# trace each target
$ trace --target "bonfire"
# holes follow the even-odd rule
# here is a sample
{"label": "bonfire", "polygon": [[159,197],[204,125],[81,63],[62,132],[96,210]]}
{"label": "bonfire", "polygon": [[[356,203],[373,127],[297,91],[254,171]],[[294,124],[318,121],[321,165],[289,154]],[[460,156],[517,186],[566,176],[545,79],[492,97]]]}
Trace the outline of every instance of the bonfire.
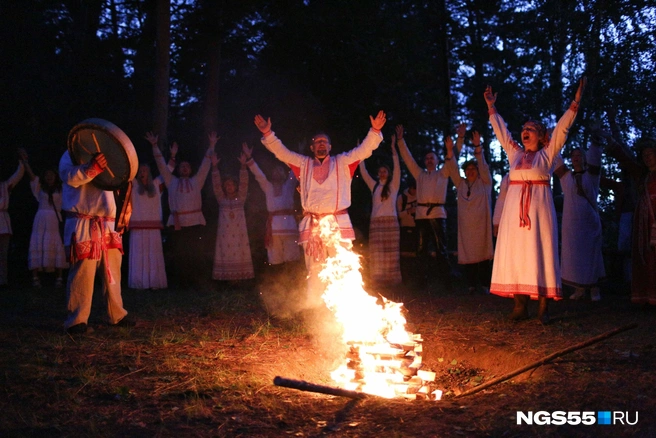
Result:
{"label": "bonfire", "polygon": [[347,347],[348,352],[343,363],[331,373],[331,377],[339,387],[387,398],[403,397],[410,398],[441,399],[441,391],[430,388],[436,374],[422,369],[422,337],[406,330],[403,304],[391,301],[381,296],[377,298],[365,291],[361,273],[360,256],[351,249],[350,241],[343,241],[335,217],[328,216],[321,219],[319,226],[320,238],[331,256],[326,259],[325,266],[319,275],[326,288],[322,298],[342,329],[342,341]]}

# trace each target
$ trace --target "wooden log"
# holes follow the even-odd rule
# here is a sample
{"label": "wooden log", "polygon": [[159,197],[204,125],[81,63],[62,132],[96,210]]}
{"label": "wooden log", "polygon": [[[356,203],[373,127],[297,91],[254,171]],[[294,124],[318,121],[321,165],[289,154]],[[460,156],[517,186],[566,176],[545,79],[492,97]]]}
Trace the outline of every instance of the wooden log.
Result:
{"label": "wooden log", "polygon": [[346,397],[353,399],[363,399],[367,397],[367,394],[355,391],[315,384],[304,381],[289,379],[278,376],[276,376],[272,382],[277,386],[285,387],[303,391],[320,393],[325,394]]}
{"label": "wooden log", "polygon": [[630,330],[639,326],[636,322],[610,331],[580,343],[574,345],[554,353],[534,362],[509,373],[468,390],[454,397],[457,398],[473,394],[478,392],[530,370],[545,364],[557,358],[572,352],[586,347],[611,337],[622,332]]}

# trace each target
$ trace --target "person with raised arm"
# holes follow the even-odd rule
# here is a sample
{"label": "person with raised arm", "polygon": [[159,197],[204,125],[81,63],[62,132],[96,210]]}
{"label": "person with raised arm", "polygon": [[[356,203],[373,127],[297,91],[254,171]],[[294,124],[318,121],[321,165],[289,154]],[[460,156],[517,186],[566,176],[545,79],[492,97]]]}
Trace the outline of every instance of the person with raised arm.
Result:
{"label": "person with raised arm", "polygon": [[158,136],[150,131],[146,136],[147,141],[152,145],[154,158],[158,169],[168,190],[168,199],[171,212],[166,225],[173,228],[171,235],[173,255],[173,271],[179,287],[199,286],[202,276],[198,276],[198,268],[204,264],[203,256],[204,252],[203,231],[206,221],[202,211],[202,200],[201,191],[210,170],[211,164],[210,158],[219,139],[215,131],[208,134],[208,147],[197,173],[193,174],[191,164],[187,161],[182,161],[177,164],[177,176],[175,176],[167,165],[158,146]]}
{"label": "person with raised arm", "polygon": [[26,157],[23,162],[30,181],[31,190],[38,203],[38,208],[33,222],[28,255],[28,267],[32,274],[32,287],[41,288],[41,281],[39,276],[41,272],[56,272],[55,287],[60,288],[64,287],[63,270],[68,268],[62,237],[60,233],[60,225],[63,221],[62,212],[62,182],[55,170],[49,169],[45,170],[41,178],[34,173]]}
{"label": "person with raised arm", "polygon": [[352,150],[330,157],[332,146],[330,138],[326,133],[318,133],[313,137],[310,147],[313,157],[290,151],[276,136],[272,129],[271,119],[256,115],[254,123],[262,134],[262,144],[281,161],[290,167],[299,181],[299,189],[304,216],[299,225],[299,242],[303,247],[308,275],[308,286],[307,307],[319,307],[322,303],[321,297],[324,288],[317,276],[328,253],[319,233],[319,220],[328,217],[334,219],[339,230],[341,245],[351,249],[355,234],[347,210],[351,203],[351,181],[360,161],[369,157],[383,139],[381,132],[387,118],[382,110],[374,117],[370,116],[371,128],[361,144]]}
{"label": "person with raised arm", "polygon": [[0,181],[0,287],[6,287],[8,284],[8,257],[11,237],[13,233],[10,218],[8,211],[10,192],[23,177],[25,169],[23,161],[27,159],[27,154],[22,148],[18,152],[19,156],[18,167],[12,176],[5,181]]}
{"label": "person with raised arm", "polygon": [[300,257],[298,225],[296,221],[294,207],[294,196],[298,182],[293,172],[280,162],[274,166],[269,180],[252,157],[252,150],[245,142],[241,148],[248,158],[246,163],[265,195],[268,217],[266,223],[264,244],[267,251],[267,259],[270,266],[281,266],[286,263],[299,261]]}
{"label": "person with raised arm", "polygon": [[371,279],[381,285],[398,285],[402,280],[400,266],[400,243],[399,224],[396,209],[396,199],[400,184],[400,166],[398,153],[395,146],[396,142],[396,136],[392,135],[390,144],[394,169],[390,170],[386,165],[379,165],[377,171],[378,181],[371,177],[366,168],[364,160],[359,163],[360,172],[365,183],[372,193],[372,208],[369,232],[369,263]]}
{"label": "person with raised arm", "polygon": [[515,321],[528,318],[527,303],[529,299],[539,300],[537,318],[544,324],[549,322],[548,299],[562,299],[560,266],[558,252],[558,229],[550,182],[554,167],[554,161],[565,144],[570,128],[575,119],[586,81],[584,76],[580,82],[574,99],[569,108],[556,124],[550,139],[545,125],[535,120],[528,120],[522,127],[521,136],[522,146],[514,140],[504,121],[495,108],[497,96],[489,85],[483,94],[489,110],[489,119],[498,140],[508,156],[510,181],[500,223],[494,259],[490,292],[500,296],[514,299],[515,304],[510,318]]}
{"label": "person with raised arm", "polygon": [[130,237],[129,242],[129,262],[128,287],[135,289],[164,289],[168,287],[163,250],[161,230],[163,229],[161,197],[164,190],[164,182],[161,175],[155,178],[152,177],[150,166],[142,163],[133,182],[132,202],[133,206],[133,212],[129,226]]}
{"label": "person with raised arm", "polygon": [[214,194],[219,205],[219,211],[212,277],[215,280],[237,281],[250,279],[254,277],[254,272],[248,235],[244,207],[247,198],[249,178],[246,162],[252,158],[243,151],[238,159],[241,164],[238,183],[233,177],[229,176],[222,178],[218,166],[220,159],[216,154],[211,155],[212,165],[212,181]]}
{"label": "person with raised arm", "polygon": [[561,161],[557,163],[554,173],[560,180],[563,191],[563,212],[561,230],[562,249],[561,254],[561,269],[562,283],[574,288],[575,292],[569,298],[576,300],[581,299],[589,288],[592,301],[599,301],[601,297],[598,282],[606,276],[602,252],[602,227],[599,215],[597,201],[599,193],[602,154],[599,145],[601,138],[597,133],[593,133],[589,149],[585,154],[579,147],[571,150],[572,171]]}
{"label": "person with raised arm", "polygon": [[[424,155],[424,170],[419,166],[413,157],[404,138],[404,125],[396,125],[396,133],[399,152],[409,171],[416,180],[417,196],[415,219],[418,237],[417,253],[420,266],[420,286],[425,286],[428,279],[435,274],[443,287],[450,291],[452,283],[451,265],[447,249],[447,241],[446,224],[447,212],[444,206],[446,201],[449,173],[445,166],[438,167],[438,157],[436,152],[430,151]],[[461,142],[464,142],[464,136],[459,135],[456,150],[461,150]]]}
{"label": "person with raised arm", "polygon": [[446,141],[447,159],[446,164],[457,191],[458,231],[458,263],[464,267],[464,272],[468,285],[469,292],[473,293],[480,289],[484,293],[489,293],[489,289],[491,269],[490,262],[493,258],[491,208],[492,177],[481,146],[480,135],[477,131],[472,131],[472,138],[475,159],[468,160],[461,166],[466,177],[461,176],[456,162],[453,158],[455,153],[452,139],[447,136]]}

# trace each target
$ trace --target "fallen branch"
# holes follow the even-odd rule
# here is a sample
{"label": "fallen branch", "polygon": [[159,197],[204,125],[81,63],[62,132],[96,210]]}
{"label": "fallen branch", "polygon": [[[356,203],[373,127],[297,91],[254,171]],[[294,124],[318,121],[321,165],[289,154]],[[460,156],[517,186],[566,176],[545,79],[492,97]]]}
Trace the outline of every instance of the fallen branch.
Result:
{"label": "fallen branch", "polygon": [[315,384],[304,381],[289,379],[278,376],[275,376],[273,383],[277,386],[285,387],[304,391],[313,392],[331,395],[347,397],[353,399],[362,399],[368,396],[363,393],[339,388],[320,385]]}
{"label": "fallen branch", "polygon": [[527,371],[545,364],[557,358],[577,350],[581,349],[625,331],[638,327],[638,323],[634,323],[610,331],[600,335],[547,356],[537,361],[516,370],[468,390],[455,397],[457,398],[473,394],[514,377]]}

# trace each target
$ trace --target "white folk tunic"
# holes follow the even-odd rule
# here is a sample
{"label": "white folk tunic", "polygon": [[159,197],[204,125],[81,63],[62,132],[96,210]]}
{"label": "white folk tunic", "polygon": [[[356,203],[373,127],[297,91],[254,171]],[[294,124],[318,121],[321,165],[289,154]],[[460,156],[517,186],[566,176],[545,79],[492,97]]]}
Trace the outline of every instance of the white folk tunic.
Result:
{"label": "white folk tunic", "polygon": [[[277,193],[274,186],[266,177],[254,160],[248,162],[248,166],[265,195],[268,214],[279,212],[291,212],[294,208],[294,194],[296,190],[297,181],[292,171],[282,186],[280,193]],[[289,236],[298,239],[298,225],[293,214],[274,214],[271,219],[272,234],[275,236]]]}
{"label": "white folk tunic", "polygon": [[162,188],[164,184],[163,178],[159,176],[153,180],[154,190],[153,196],[149,196],[148,192],[139,193],[139,184],[137,179],[133,180],[132,197],[132,216],[129,224],[130,236],[128,286],[134,289],[162,289],[167,288],[167,281],[161,236],[162,222],[162,209],[161,202]]}
{"label": "white folk tunic", "polygon": [[244,167],[240,171],[238,192],[235,198],[228,198],[223,190],[221,177],[218,169],[212,172],[213,189],[219,205],[219,216],[213,268],[213,280],[242,280],[254,278],[254,273],[244,211],[244,205],[247,197],[249,176],[247,171]]}
{"label": "white folk tunic", "polygon": [[67,217],[64,232],[64,245],[70,247],[73,254],[73,259],[78,260],[89,258],[93,260],[101,260],[101,250],[118,248],[122,254],[122,236],[115,232],[116,205],[113,192],[103,190],[90,183],[101,172],[93,166],[85,165],[78,166],[74,165],[67,150],[61,158],[59,165],[59,173],[63,183],[62,192],[62,208],[65,212],[72,213],[74,217]]}
{"label": "white folk tunic", "polygon": [[382,217],[398,217],[396,209],[396,200],[400,186],[400,165],[398,155],[393,155],[393,161],[392,178],[389,185],[389,196],[383,201],[381,196],[384,185],[377,182],[368,172],[363,161],[359,165],[363,180],[372,193],[372,207],[371,218]]}
{"label": "white folk tunic", "polygon": [[509,158],[510,170],[509,174],[510,182],[501,218],[494,261],[490,292],[505,297],[512,297],[516,294],[527,295],[535,299],[541,296],[558,299],[562,297],[560,267],[558,252],[557,223],[550,183],[554,160],[564,145],[571,125],[576,117],[576,106],[574,105],[563,115],[554,129],[549,144],[537,152],[527,152],[514,141],[501,116],[495,110],[490,111],[490,120],[496,136]]}
{"label": "white folk tunic", "polygon": [[116,324],[127,315],[122,302],[121,285],[122,236],[115,231],[116,204],[113,192],[101,190],[90,182],[102,171],[99,167],[89,163],[77,166],[73,163],[67,150],[59,161],[59,173],[63,183],[62,192],[62,209],[67,212],[64,233],[64,244],[70,248],[72,262],[67,281],[68,315],[64,324],[66,328],[82,323],[87,323],[90,314],[95,278],[99,265],[103,267],[103,295],[110,324]]}
{"label": "white folk tunic", "polygon": [[285,182],[277,189],[275,185],[268,180],[255,161],[251,159],[246,163],[265,195],[268,214],[265,233],[265,243],[269,263],[276,264],[300,260],[300,251],[298,245],[299,234],[294,209],[294,196],[298,182],[291,169]]}
{"label": "white folk tunic", "polygon": [[209,156],[210,150],[206,153],[196,174],[188,178],[180,178],[173,175],[167,166],[161,152],[158,147],[153,147],[153,153],[158,169],[168,189],[169,205],[171,212],[167,222],[167,226],[174,226],[176,230],[185,227],[200,225],[205,225],[206,221],[202,212],[202,201],[201,190],[203,186],[210,169],[211,164]]}
{"label": "white folk tunic", "polygon": [[14,187],[20,180],[23,176],[24,172],[24,167],[21,161],[15,173],[7,180],[0,183],[0,234],[12,234],[11,221],[8,213],[9,201],[9,194],[10,188]]}
{"label": "white folk tunic", "polygon": [[[417,202],[415,220],[445,218],[448,216],[444,207],[446,200],[449,177],[447,169],[443,166],[436,170],[429,171],[420,167],[413,158],[403,138],[398,141],[399,151],[409,171],[415,177],[417,190],[416,192]],[[433,207],[423,206],[419,204],[440,204]]]}
{"label": "white folk tunic", "polygon": [[[600,174],[595,175],[586,170],[581,176],[581,184],[584,195],[579,194],[575,175],[569,170],[560,178],[564,199],[562,225],[562,258],[561,262],[562,282],[571,286],[586,288],[594,286],[605,276],[605,271],[602,253],[602,227],[597,208],[597,200],[599,192]],[[601,167],[601,150],[593,144],[586,153],[586,160],[589,165]]]}
{"label": "white folk tunic", "polygon": [[42,191],[38,176],[30,184],[32,192],[38,203],[38,209],[34,219],[29,247],[28,266],[30,270],[38,269],[50,272],[56,269],[68,269],[62,238],[59,230],[59,222],[64,219],[61,215],[62,199],[62,191],[56,191],[52,193],[52,204],[47,192]]}
{"label": "white folk tunic", "polygon": [[466,178],[461,177],[457,163],[455,159],[447,160],[447,167],[457,191],[458,233],[458,264],[472,264],[493,259],[491,208],[491,198],[492,180],[488,166],[482,153],[476,155],[480,176],[469,186]]}
{"label": "white folk tunic", "polygon": [[371,129],[361,144],[352,150],[333,156],[327,157],[329,168],[327,178],[320,183],[313,178],[313,169],[315,158],[293,152],[286,148],[273,132],[262,139],[262,144],[281,161],[290,166],[300,183],[301,204],[306,215],[300,222],[299,226],[300,236],[299,243],[304,243],[308,241],[311,235],[312,214],[319,215],[327,215],[342,211],[345,213],[335,215],[343,240],[355,240],[355,234],[348,214],[345,210],[351,205],[351,182],[355,171],[360,161],[368,158],[379,145],[383,138],[381,134]]}

